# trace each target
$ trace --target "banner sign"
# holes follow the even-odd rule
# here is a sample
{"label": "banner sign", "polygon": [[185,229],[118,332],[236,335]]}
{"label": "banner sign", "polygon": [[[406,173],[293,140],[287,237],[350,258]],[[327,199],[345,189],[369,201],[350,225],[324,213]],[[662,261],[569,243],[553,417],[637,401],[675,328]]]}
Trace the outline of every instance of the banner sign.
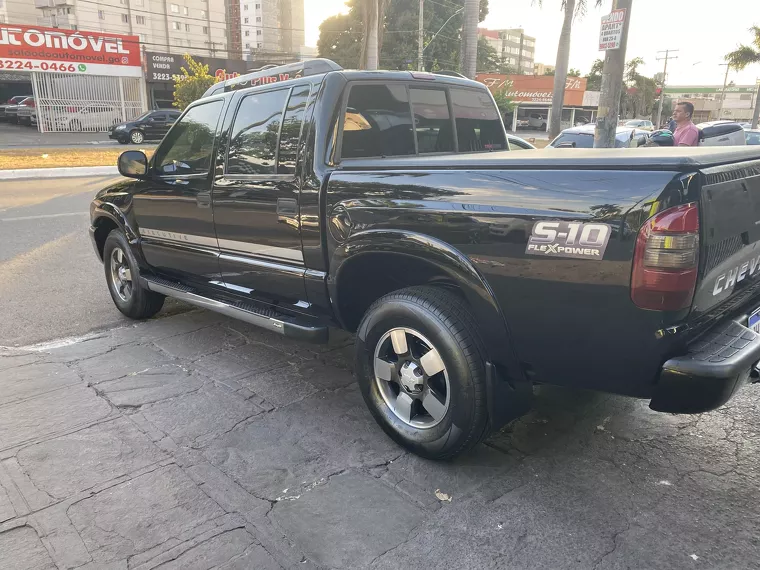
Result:
{"label": "banner sign", "polygon": [[616,9],[609,14],[602,17],[601,22],[599,45],[599,51],[619,49],[621,44],[623,30],[626,14],[626,9]]}
{"label": "banner sign", "polygon": [[137,77],[141,76],[140,46],[138,37],[96,32],[78,31],[31,26],[0,24],[0,71],[39,72],[52,72],[95,75],[124,76]]}
{"label": "banner sign", "polygon": [[[515,101],[552,104],[554,76],[513,75],[493,74],[482,73],[476,76],[476,80],[484,84],[493,92],[503,91],[507,97]],[[573,106],[581,106],[583,102],[583,96],[586,89],[586,78],[568,76],[566,80],[564,105]]]}
{"label": "banner sign", "polygon": [[[187,64],[183,55],[154,52],[145,52],[146,68],[145,73],[146,81],[150,83],[165,83],[174,84],[173,76],[182,74],[180,69],[184,66],[187,70]],[[209,66],[209,74],[215,77],[217,82],[236,77],[246,73],[250,62],[238,60],[192,56],[196,62]]]}

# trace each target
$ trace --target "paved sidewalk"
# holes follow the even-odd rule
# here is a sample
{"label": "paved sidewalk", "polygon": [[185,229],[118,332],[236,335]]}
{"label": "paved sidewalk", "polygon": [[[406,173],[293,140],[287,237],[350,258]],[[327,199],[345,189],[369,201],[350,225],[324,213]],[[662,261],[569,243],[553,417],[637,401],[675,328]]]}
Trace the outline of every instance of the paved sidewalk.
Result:
{"label": "paved sidewalk", "polygon": [[749,386],[727,408],[699,416],[671,416],[649,412],[645,402],[547,387],[538,390],[535,410],[454,463],[433,463],[402,452],[371,420],[351,375],[351,337],[338,333],[327,346],[302,345],[205,311],[193,311],[113,330],[65,347],[0,352],[0,568],[29,569],[75,568],[98,569],[453,568],[575,569],[756,568],[760,557],[760,491],[757,389]]}

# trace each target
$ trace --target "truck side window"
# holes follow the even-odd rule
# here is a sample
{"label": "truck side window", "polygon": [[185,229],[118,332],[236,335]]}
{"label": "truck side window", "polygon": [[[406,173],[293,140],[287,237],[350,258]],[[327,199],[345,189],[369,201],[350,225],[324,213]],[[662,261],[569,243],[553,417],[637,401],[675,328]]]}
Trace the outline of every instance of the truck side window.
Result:
{"label": "truck side window", "polygon": [[450,152],[454,150],[453,133],[445,91],[430,89],[419,89],[411,88],[410,92],[415,122],[415,128],[418,144],[418,153]]}
{"label": "truck side window", "polygon": [[488,150],[507,150],[505,135],[496,107],[486,92],[468,89],[452,88],[450,92],[455,117],[459,152],[472,152]]}
{"label": "truck side window", "polygon": [[199,105],[190,109],[171,131],[157,150],[154,162],[159,174],[166,175],[175,174],[179,175],[208,173],[210,166],[216,127],[223,105],[223,101],[214,101],[209,103]]}
{"label": "truck side window", "polygon": [[283,111],[289,90],[282,89],[274,91],[253,94],[245,97],[240,104],[234,122],[230,141],[226,174],[274,174],[277,143]]}
{"label": "truck side window", "polygon": [[355,158],[410,155],[415,155],[414,137],[410,107],[405,86],[400,84],[377,84],[368,85],[355,85],[351,87],[345,118],[341,150],[342,158]]}
{"label": "truck side window", "polygon": [[305,110],[310,90],[310,85],[302,85],[294,88],[290,97],[284,119],[279,145],[278,162],[278,166],[277,170],[279,174],[291,174],[295,172],[299,140],[300,140]]}

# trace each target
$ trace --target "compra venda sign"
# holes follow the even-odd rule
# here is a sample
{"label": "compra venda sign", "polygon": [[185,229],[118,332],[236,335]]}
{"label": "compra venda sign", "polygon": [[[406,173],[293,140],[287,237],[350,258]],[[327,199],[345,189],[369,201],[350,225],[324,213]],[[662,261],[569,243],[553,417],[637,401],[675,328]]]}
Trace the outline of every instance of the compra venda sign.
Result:
{"label": "compra venda sign", "polygon": [[0,70],[28,72],[84,74],[117,77],[142,77],[139,37],[84,31],[75,31],[53,28],[0,24]]}

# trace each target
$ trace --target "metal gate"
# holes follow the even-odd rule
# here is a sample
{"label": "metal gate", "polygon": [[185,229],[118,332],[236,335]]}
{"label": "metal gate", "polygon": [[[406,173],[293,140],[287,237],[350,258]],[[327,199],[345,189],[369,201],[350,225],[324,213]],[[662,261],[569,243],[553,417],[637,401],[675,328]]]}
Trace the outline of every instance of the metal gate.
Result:
{"label": "metal gate", "polygon": [[62,73],[32,73],[32,83],[35,99],[39,128],[40,132],[104,132],[116,124],[133,119],[146,110],[144,89],[140,78],[85,75],[77,75]]}

